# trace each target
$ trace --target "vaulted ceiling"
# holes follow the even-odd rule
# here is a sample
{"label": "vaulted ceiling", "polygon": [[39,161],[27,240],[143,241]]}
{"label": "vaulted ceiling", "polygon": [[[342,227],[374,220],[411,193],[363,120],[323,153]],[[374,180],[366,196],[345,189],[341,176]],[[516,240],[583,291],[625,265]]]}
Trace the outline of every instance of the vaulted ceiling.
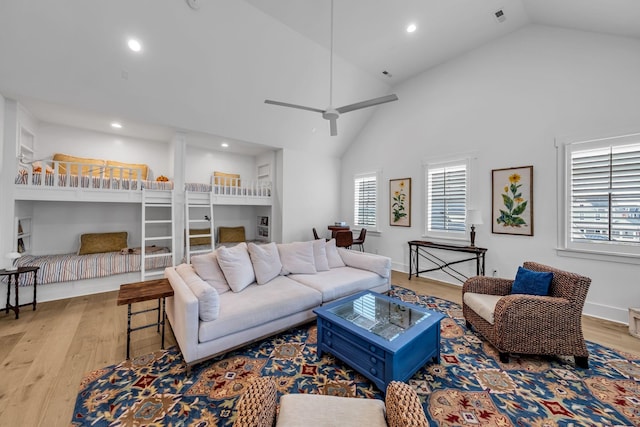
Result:
{"label": "vaulted ceiling", "polygon": [[[184,0],[112,0],[105,2],[94,0],[3,0],[0,4],[0,94],[20,100],[42,120],[110,132],[109,122],[116,119],[124,122],[123,134],[166,141],[175,130],[185,130],[197,144],[216,146],[221,139],[238,142],[246,152],[257,152],[266,146],[308,150],[339,157],[378,108],[394,108],[394,103],[348,113],[338,119],[339,137],[329,137],[328,124],[319,114],[263,104],[267,98],[325,109],[329,102],[330,0],[195,0],[196,10]],[[547,25],[640,38],[640,1],[631,0],[334,0],[334,68],[333,103],[338,106],[392,93],[393,87],[428,69],[528,25]],[[138,37],[143,43],[143,51],[137,55],[126,48],[127,37]],[[404,31],[409,22],[418,26],[414,33]]]}

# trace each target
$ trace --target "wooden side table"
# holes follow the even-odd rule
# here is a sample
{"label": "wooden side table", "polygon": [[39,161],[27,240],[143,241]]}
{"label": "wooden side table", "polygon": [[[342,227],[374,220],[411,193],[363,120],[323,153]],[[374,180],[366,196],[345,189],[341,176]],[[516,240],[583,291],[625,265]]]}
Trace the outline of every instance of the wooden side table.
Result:
{"label": "wooden side table", "polygon": [[[32,305],[35,312],[36,308],[37,284],[37,272],[40,268],[36,266],[22,266],[24,267],[19,267],[15,270],[8,270],[4,269],[0,270],[0,277],[8,276],[7,285],[7,300],[5,309],[5,313],[8,313],[11,308],[15,313],[15,318],[18,319],[19,315],[20,307]],[[20,305],[19,302],[19,276],[24,273],[33,273],[33,282],[34,289],[32,302]],[[15,283],[15,305],[10,305],[10,297],[12,282]]]}
{"label": "wooden side table", "polygon": [[[127,345],[126,358],[130,359],[130,336],[131,332],[150,327],[157,326],[157,332],[160,332],[160,326],[162,329],[161,333],[162,339],[161,348],[164,349],[165,326],[166,315],[165,312],[165,298],[169,296],[173,296],[174,292],[167,278],[124,284],[120,286],[117,302],[117,305],[128,304],[127,333]],[[133,328],[131,326],[131,318],[134,315],[156,310],[158,311],[157,322]],[[132,303],[158,299],[158,306],[154,308],[132,312]]]}

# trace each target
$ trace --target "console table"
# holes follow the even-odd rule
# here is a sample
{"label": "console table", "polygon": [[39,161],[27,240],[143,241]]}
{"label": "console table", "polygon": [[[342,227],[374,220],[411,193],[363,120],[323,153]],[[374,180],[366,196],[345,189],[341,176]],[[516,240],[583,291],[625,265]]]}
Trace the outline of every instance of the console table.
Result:
{"label": "console table", "polygon": [[[485,275],[485,255],[488,249],[472,246],[438,243],[427,241],[414,240],[408,242],[410,251],[409,262],[409,281],[414,274],[418,278],[420,273],[440,270],[459,281],[464,282],[468,277],[451,267],[453,265],[469,261],[476,260],[476,275]],[[452,261],[446,261],[435,255],[433,250],[442,250],[462,253],[465,258]],[[425,259],[436,266],[428,269],[420,270],[419,263],[421,258]]]}
{"label": "console table", "polygon": [[[40,267],[34,266],[22,266],[24,267],[19,267],[14,270],[8,270],[4,269],[0,270],[0,277],[8,276],[7,285],[7,300],[5,309],[5,313],[8,313],[10,309],[14,311],[16,320],[19,318],[20,307],[32,305],[34,312],[36,309],[37,283],[37,272]],[[24,273],[33,273],[33,283],[34,289],[32,302],[23,304],[19,304],[19,276]],[[12,278],[15,285],[15,305],[10,305],[10,297],[12,282]]]}

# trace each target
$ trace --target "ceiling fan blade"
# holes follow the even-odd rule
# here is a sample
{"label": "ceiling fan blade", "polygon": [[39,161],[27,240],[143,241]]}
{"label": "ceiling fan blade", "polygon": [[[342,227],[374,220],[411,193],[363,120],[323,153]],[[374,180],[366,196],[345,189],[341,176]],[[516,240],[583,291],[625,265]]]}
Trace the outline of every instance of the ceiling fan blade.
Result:
{"label": "ceiling fan blade", "polygon": [[325,111],[320,109],[309,107],[293,104],[276,101],[270,100],[265,100],[265,103],[275,105],[293,108],[305,110],[322,113]]}
{"label": "ceiling fan blade", "polygon": [[337,136],[337,119],[331,119],[330,122],[330,135],[333,136]]}
{"label": "ceiling fan blade", "polygon": [[340,114],[356,110],[374,106],[380,104],[398,100],[398,95],[392,94],[385,96],[376,98],[352,104],[341,107],[336,109]]}

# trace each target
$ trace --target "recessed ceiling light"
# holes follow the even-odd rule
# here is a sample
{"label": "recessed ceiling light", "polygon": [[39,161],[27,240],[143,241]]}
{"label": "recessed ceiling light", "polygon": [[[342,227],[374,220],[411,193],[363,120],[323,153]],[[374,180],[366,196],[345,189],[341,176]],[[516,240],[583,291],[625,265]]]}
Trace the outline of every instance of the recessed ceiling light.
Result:
{"label": "recessed ceiling light", "polygon": [[412,33],[416,31],[417,29],[417,28],[416,24],[412,23],[406,27],[406,31],[409,33]]}
{"label": "recessed ceiling light", "polygon": [[141,42],[136,39],[132,38],[130,38],[127,43],[129,48],[133,51],[136,52],[140,52],[142,48]]}
{"label": "recessed ceiling light", "polygon": [[229,146],[229,144],[225,142],[223,142],[222,144],[221,142],[221,147],[226,148],[230,147]]}
{"label": "recessed ceiling light", "polygon": [[111,125],[111,127],[119,129],[123,127],[122,126],[120,123],[116,122],[112,122]]}

